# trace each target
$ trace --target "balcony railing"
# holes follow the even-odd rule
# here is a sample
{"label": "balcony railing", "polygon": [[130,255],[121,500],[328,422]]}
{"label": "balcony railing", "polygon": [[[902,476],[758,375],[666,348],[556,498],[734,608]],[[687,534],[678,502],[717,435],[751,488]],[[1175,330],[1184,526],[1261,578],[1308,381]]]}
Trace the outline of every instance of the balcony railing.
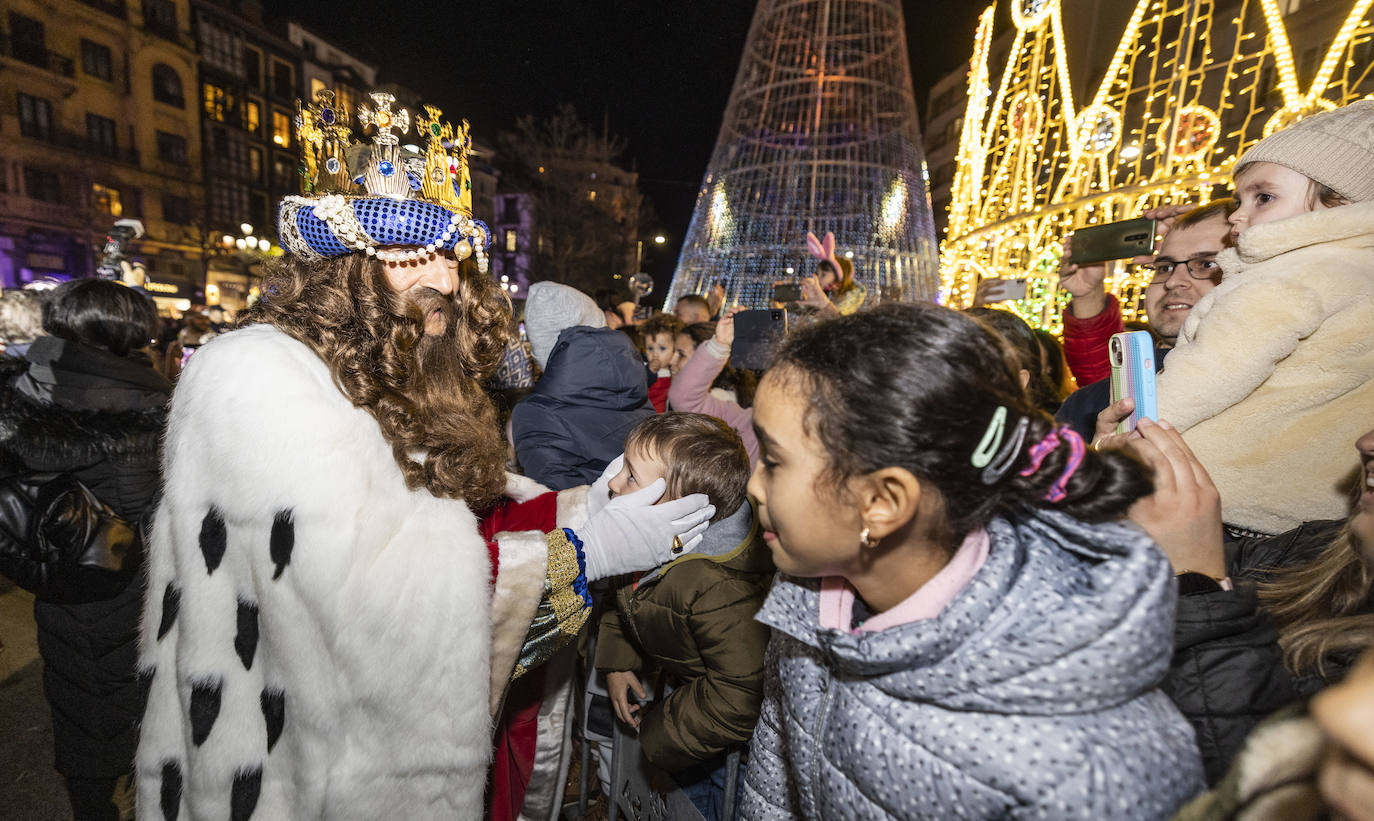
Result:
{"label": "balcony railing", "polygon": [[14,59],[52,72],[68,78],[74,77],[74,62],[71,58],[65,57],[35,44],[24,42],[15,42],[7,35],[0,35],[0,54]]}
{"label": "balcony railing", "polygon": [[107,159],[114,162],[131,165],[137,167],[140,163],[140,153],[134,148],[108,144],[95,140],[81,134],[50,129],[44,133],[31,134],[25,136],[78,152],[91,158]]}
{"label": "balcony railing", "polygon": [[0,216],[15,217],[40,223],[57,225],[69,228],[81,228],[87,225],[86,215],[80,207],[72,205],[36,199],[10,192],[12,193],[0,193]]}

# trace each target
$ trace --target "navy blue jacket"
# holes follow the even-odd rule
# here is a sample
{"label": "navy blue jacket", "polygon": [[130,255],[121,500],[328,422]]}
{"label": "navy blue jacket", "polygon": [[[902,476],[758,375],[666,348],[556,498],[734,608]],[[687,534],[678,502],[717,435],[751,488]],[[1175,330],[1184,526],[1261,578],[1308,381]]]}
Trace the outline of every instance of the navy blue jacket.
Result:
{"label": "navy blue jacket", "polygon": [[648,399],[646,375],[641,358],[628,337],[618,330],[577,326],[562,331],[548,359],[545,372],[528,397],[517,404],[512,414],[512,434],[517,458],[525,475],[552,489],[561,490],[593,482],[616,456],[621,455],[626,436],[636,424],[655,413]]}
{"label": "navy blue jacket", "polygon": [[[1097,415],[1111,404],[1111,381],[1109,377],[1080,388],[1066,398],[1055,415],[1056,422],[1070,426],[1087,441],[1091,442],[1095,436]],[[1165,357],[1170,349],[1156,346],[1153,350],[1157,373],[1162,370]]]}

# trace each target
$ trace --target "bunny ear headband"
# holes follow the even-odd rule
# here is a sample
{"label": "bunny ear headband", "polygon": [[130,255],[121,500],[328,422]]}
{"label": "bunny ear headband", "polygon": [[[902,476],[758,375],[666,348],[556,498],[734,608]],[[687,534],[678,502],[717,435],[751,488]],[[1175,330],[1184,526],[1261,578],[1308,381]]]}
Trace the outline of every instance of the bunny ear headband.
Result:
{"label": "bunny ear headband", "polygon": [[841,274],[842,270],[835,255],[835,240],[833,232],[827,232],[823,241],[818,239],[813,232],[807,232],[807,245],[810,255],[821,261],[830,263],[836,272],[837,276]]}

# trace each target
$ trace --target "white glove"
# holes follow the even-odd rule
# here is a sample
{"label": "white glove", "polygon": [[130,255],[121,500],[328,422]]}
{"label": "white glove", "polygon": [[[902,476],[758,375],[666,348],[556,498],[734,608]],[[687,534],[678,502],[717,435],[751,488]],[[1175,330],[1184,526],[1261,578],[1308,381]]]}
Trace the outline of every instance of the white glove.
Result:
{"label": "white glove", "polygon": [[[582,542],[587,580],[591,581],[625,573],[652,569],[671,559],[689,552],[699,545],[715,511],[704,494],[695,494],[659,505],[654,504],[666,491],[667,481],[660,479],[644,489],[612,499],[581,528],[577,535]],[[683,547],[674,550],[675,536]]]}
{"label": "white glove", "polygon": [[587,514],[589,519],[601,511],[610,500],[609,482],[623,469],[624,455],[622,454],[613,459],[600,476],[590,487],[587,504]]}

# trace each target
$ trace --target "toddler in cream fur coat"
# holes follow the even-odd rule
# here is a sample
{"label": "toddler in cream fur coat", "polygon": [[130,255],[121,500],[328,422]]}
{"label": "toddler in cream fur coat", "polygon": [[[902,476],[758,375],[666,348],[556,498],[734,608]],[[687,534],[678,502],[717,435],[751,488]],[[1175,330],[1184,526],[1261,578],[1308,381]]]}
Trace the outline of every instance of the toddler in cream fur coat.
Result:
{"label": "toddler in cream fur coat", "polygon": [[1237,208],[1230,218],[1234,246],[1218,255],[1224,281],[1194,306],[1158,382],[1159,416],[1180,429],[1221,492],[1224,520],[1234,527],[1271,534],[1286,531],[1307,520],[1345,517],[1352,497],[1347,482],[1332,482],[1332,469],[1374,416],[1374,101],[1362,101],[1306,119],[1257,143],[1238,162],[1235,175]]}

